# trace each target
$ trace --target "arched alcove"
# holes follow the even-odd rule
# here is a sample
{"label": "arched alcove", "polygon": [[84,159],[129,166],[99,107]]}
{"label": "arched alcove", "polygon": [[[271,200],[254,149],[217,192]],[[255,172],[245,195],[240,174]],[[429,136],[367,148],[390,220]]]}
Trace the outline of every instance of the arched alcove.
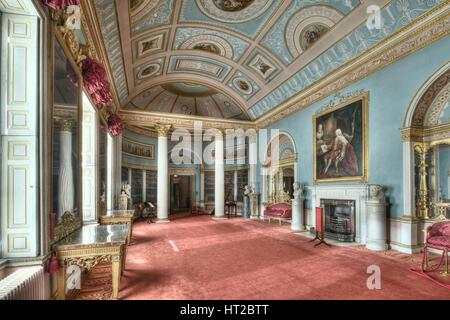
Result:
{"label": "arched alcove", "polygon": [[293,196],[293,185],[297,180],[297,151],[295,142],[292,136],[285,132],[281,132],[272,138],[266,149],[264,156],[264,168],[265,174],[263,178],[263,183],[264,197],[266,204],[283,203],[290,203]]}
{"label": "arched alcove", "polygon": [[450,158],[450,118],[448,114],[450,91],[450,63],[447,63],[430,77],[418,92],[412,101],[405,117],[405,128],[402,129],[404,144],[404,199],[405,215],[415,217],[425,221],[435,218],[445,219],[446,213],[443,206],[450,202],[449,169],[450,161],[444,161]]}

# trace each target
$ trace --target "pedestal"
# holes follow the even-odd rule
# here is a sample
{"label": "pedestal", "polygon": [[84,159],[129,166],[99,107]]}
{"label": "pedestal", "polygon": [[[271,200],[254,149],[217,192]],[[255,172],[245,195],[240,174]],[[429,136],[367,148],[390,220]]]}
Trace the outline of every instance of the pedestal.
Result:
{"label": "pedestal", "polygon": [[123,195],[119,196],[119,210],[128,210],[128,197],[126,195]]}
{"label": "pedestal", "polygon": [[259,213],[259,198],[260,194],[258,193],[252,193],[250,196],[250,205],[251,219],[255,219],[253,220],[259,219],[260,214]]}
{"label": "pedestal", "polygon": [[305,224],[303,208],[303,198],[297,198],[299,199],[294,199],[292,202],[292,218],[291,229],[294,231],[301,231],[305,230]]}
{"label": "pedestal", "polygon": [[366,202],[367,208],[367,241],[366,245],[367,249],[375,251],[384,251],[388,250],[387,239],[387,227],[386,206],[386,202],[372,201],[370,200]]}
{"label": "pedestal", "polygon": [[250,197],[247,195],[245,195],[243,199],[243,218],[245,219],[249,219],[251,215],[250,210]]}

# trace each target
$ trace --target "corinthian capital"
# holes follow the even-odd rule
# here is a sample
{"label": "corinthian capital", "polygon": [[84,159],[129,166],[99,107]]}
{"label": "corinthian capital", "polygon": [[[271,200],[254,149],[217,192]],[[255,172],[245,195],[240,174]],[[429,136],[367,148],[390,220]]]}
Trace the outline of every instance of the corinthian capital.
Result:
{"label": "corinthian capital", "polygon": [[156,123],[155,128],[158,134],[158,137],[168,137],[168,135],[171,129],[172,129],[172,125],[170,124],[157,124]]}

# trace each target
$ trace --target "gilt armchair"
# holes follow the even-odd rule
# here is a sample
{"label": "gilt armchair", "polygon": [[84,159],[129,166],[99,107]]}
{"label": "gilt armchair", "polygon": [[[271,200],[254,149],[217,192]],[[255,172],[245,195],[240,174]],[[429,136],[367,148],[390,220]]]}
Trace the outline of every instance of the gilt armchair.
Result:
{"label": "gilt armchair", "polygon": [[[442,273],[448,275],[449,273],[449,269],[448,254],[450,250],[450,221],[442,221],[434,224],[427,229],[426,237],[426,241],[424,249],[423,261],[422,268],[424,272],[431,272],[436,271],[442,266],[443,262],[445,266],[445,271]],[[429,268],[428,253],[429,249],[434,249],[443,252],[439,263]]]}

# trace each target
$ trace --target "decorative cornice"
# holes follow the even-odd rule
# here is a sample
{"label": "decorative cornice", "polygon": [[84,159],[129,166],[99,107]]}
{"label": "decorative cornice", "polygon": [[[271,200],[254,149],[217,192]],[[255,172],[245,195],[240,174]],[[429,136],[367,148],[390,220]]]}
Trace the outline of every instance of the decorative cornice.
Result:
{"label": "decorative cornice", "polygon": [[216,128],[219,129],[248,129],[255,128],[254,122],[234,120],[228,120],[212,118],[187,116],[152,112],[132,111],[122,111],[120,115],[124,123],[135,126],[153,127],[157,124],[169,124],[176,128],[180,128],[193,129],[196,122],[201,122],[204,129]]}

